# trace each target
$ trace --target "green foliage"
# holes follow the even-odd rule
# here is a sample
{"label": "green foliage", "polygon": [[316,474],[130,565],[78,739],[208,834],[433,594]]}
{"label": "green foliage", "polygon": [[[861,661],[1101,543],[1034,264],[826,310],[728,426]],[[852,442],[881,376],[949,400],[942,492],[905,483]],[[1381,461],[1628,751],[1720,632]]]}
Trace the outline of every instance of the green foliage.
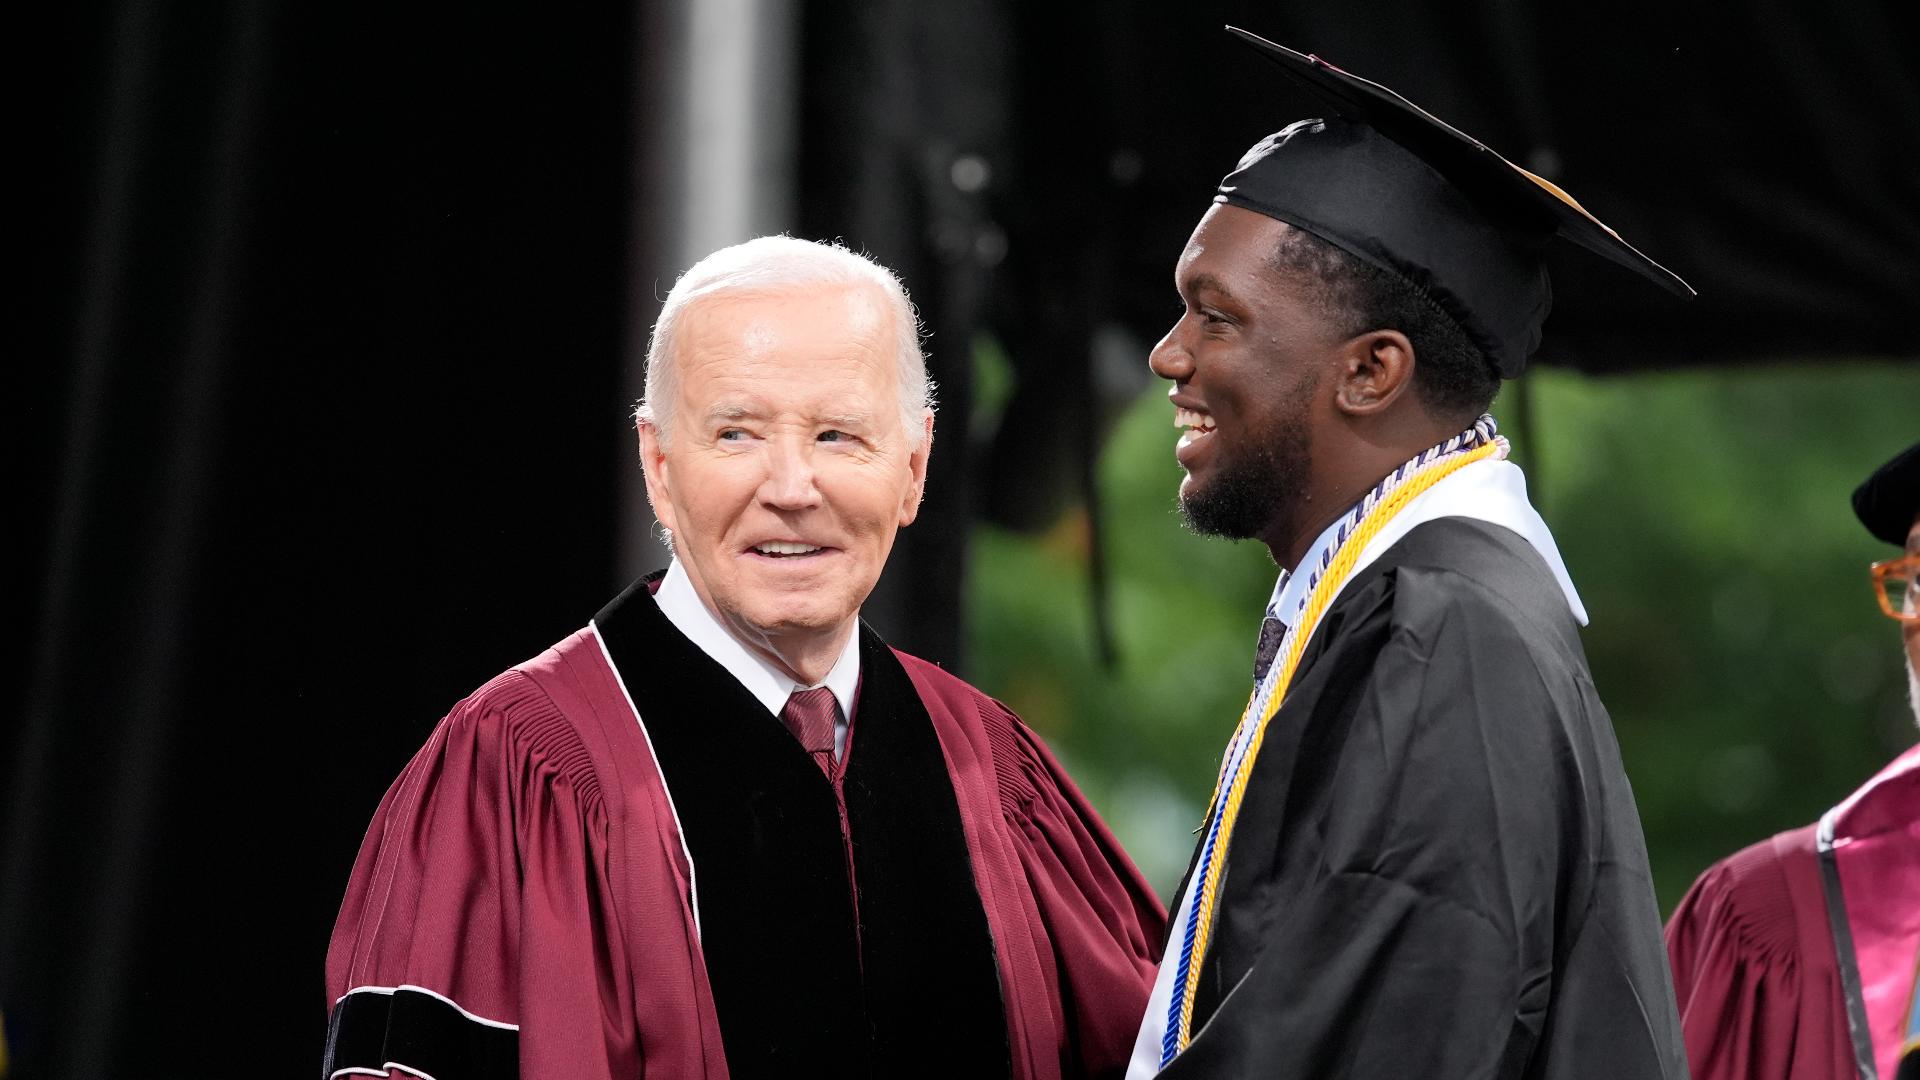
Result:
{"label": "green foliage", "polygon": [[1849,493],[1867,473],[1919,434],[1920,374],[1912,365],[1861,365],[1696,373],[1595,381],[1554,372],[1534,387],[1539,427],[1540,500],[1595,620],[1585,637],[1596,681],[1612,714],[1639,801],[1663,905],[1671,908],[1694,875],[1714,859],[1778,831],[1811,822],[1915,739],[1898,628],[1876,608],[1865,567],[1896,552],[1867,535],[1850,512]]}
{"label": "green foliage", "polygon": [[[1853,485],[1915,435],[1920,369],[1867,363],[1592,379],[1553,370],[1529,376],[1534,432],[1515,432],[1516,450],[1594,620],[1584,639],[1635,785],[1663,906],[1669,908],[1707,862],[1779,830],[1811,821],[1914,739],[1897,626],[1877,613],[1864,566],[1893,552],[1860,529],[1846,501]],[[970,678],[1005,700],[1047,737],[1157,886],[1168,892],[1183,870],[1221,752],[1249,692],[1252,643],[1276,571],[1261,545],[1202,539],[1184,532],[1174,511],[1176,434],[1162,388],[1152,388],[1121,415],[1100,464],[1117,664],[1103,670],[1094,652],[1084,512],[1071,512],[1045,535],[1025,538],[983,526],[976,531],[968,593]]]}
{"label": "green foliage", "polygon": [[1048,738],[1157,886],[1169,891],[1186,866],[1191,830],[1198,826],[1222,750],[1250,693],[1250,649],[1275,570],[1263,546],[1202,539],[1183,530],[1173,500],[1181,474],[1171,455],[1176,434],[1163,391],[1144,394],[1119,420],[1100,464],[1116,662],[1109,672],[1096,659],[1087,568],[1088,533],[1084,511],[1074,511],[1043,537],[1027,538],[982,526],[975,533],[968,595],[970,679],[1004,699]]}

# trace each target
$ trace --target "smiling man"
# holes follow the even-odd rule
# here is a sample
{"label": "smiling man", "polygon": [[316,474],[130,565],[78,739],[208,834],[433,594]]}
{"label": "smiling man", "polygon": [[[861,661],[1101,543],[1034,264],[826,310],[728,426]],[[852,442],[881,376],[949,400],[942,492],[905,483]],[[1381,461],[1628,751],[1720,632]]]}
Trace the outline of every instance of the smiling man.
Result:
{"label": "smiling man", "polygon": [[1223,182],[1174,267],[1184,311],[1149,357],[1153,371],[1171,382],[1182,515],[1198,532],[1265,543],[1280,571],[1254,651],[1251,702],[1231,737],[1133,1056],[1129,1077],[1684,1078],[1686,1069],[1639,821],[1607,715],[1593,688],[1577,633],[1587,614],[1487,410],[1503,377],[1517,376],[1538,343],[1549,300],[1542,249],[1564,236],[1681,293],[1691,291],[1549,186],[1382,87],[1248,35],[1241,36],[1331,110],[1261,140]]}
{"label": "smiling man", "polygon": [[913,309],[891,272],[841,247],[770,236],[713,253],[677,281],[656,324],[637,426],[648,494],[674,550],[670,569],[633,585],[580,632],[491,682],[452,711],[386,796],[360,853],[329,952],[329,1075],[468,1077],[1104,1076],[1121,1072],[1153,974],[1163,915],[1149,888],[1034,734],[1000,704],[927,662],[890,650],[858,617],[900,529],[917,516],[934,418]]}

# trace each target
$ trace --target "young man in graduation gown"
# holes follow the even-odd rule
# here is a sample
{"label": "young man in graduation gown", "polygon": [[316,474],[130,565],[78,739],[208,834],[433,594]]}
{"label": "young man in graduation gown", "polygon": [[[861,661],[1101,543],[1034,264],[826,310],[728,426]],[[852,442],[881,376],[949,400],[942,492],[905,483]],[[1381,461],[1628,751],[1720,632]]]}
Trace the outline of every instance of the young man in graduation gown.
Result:
{"label": "young man in graduation gown", "polygon": [[[1778,835],[1726,858],[1701,875],[1668,922],[1667,941],[1689,1055],[1696,1080],[1820,1080],[1892,1078],[1910,1037],[1916,964],[1920,959],[1920,747],[1910,748],[1814,824]],[[1874,472],[1852,495],[1855,512],[1872,536],[1903,549],[1903,555],[1873,564],[1872,573],[1881,611],[1898,622],[1904,642],[1915,717],[1920,722],[1920,530],[1920,445],[1915,443]]]}
{"label": "young man in graduation gown", "polygon": [[1164,914],[1141,877],[1035,735],[1000,704],[931,664],[892,650],[857,618],[900,528],[916,517],[934,419],[915,318],[893,274],[840,247],[772,236],[716,252],[679,279],[656,325],[638,427],[648,493],[675,553],[670,570],[632,586],[577,633],[484,686],[444,719],[380,804],[355,867],[328,953],[329,1076],[611,1078],[855,1076],[1070,1077],[1120,1074],[1155,970]]}
{"label": "young man in graduation gown", "polygon": [[1281,570],[1255,651],[1253,702],[1231,740],[1135,1050],[1129,1077],[1683,1078],[1685,1066],[1639,821],[1608,718],[1590,679],[1577,632],[1586,617],[1551,537],[1484,408],[1534,350],[1549,300],[1540,249],[1557,233],[1684,293],[1691,291],[1550,188],[1380,87],[1246,34],[1246,39],[1328,107],[1255,145],[1226,179],[1177,262],[1174,280],[1185,309],[1149,361],[1171,383],[1183,515],[1198,532],[1264,541]]}

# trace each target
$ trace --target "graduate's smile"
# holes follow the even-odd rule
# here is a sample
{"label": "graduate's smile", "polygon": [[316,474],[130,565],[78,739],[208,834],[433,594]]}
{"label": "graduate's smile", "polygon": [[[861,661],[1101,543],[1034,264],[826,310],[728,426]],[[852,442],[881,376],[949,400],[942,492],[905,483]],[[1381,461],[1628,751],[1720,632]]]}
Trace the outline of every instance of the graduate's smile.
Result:
{"label": "graduate's smile", "polygon": [[1236,206],[1216,203],[1206,211],[1175,266],[1175,287],[1181,303],[1177,319],[1148,355],[1149,369],[1170,383],[1169,398],[1180,433],[1174,455],[1185,473],[1179,485],[1178,504],[1189,527],[1204,534],[1243,538],[1262,537],[1278,522],[1284,522],[1305,488],[1311,449],[1310,415],[1323,374],[1336,370],[1351,334],[1324,312],[1317,296],[1291,274],[1276,272],[1272,255],[1293,229],[1285,223]]}
{"label": "graduate's smile", "polygon": [[1201,451],[1217,430],[1216,422],[1212,415],[1194,404],[1182,401],[1177,393],[1171,396],[1175,410],[1174,425],[1183,432],[1176,443],[1176,460],[1184,467],[1190,470],[1195,462],[1202,456]]}

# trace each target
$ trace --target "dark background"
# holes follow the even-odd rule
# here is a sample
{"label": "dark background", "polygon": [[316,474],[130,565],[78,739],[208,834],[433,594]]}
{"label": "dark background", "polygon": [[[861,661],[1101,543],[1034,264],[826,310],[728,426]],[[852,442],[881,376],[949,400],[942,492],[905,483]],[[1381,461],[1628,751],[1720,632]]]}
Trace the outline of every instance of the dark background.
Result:
{"label": "dark background", "polygon": [[[17,220],[27,256],[5,446],[14,463],[7,601],[21,636],[4,655],[5,725],[0,739],[0,1005],[14,1077],[310,1071],[325,1027],[321,959],[353,853],[381,792],[452,700],[580,625],[631,573],[633,462],[626,417],[638,360],[634,339],[673,276],[648,202],[651,166],[683,152],[652,120],[656,88],[681,65],[648,15],[605,5],[558,10],[477,5],[440,12],[279,3],[67,4],[22,28]],[[1171,316],[1170,264],[1219,177],[1244,147],[1307,107],[1217,30],[1230,20],[1389,84],[1551,178],[1703,292],[1691,306],[1579,258],[1563,259],[1546,357],[1590,371],[1915,354],[1905,319],[1920,288],[1920,76],[1888,3],[1616,6],[1350,4],[1315,12],[1247,4],[909,4],[822,0],[796,9],[795,232],[861,245],[903,273],[925,316],[944,405],[927,517],[907,534],[869,614],[902,647],[960,666],[967,523],[1039,528],[1078,500],[1095,537],[1092,596],[1102,596],[1095,450],[1125,394],[1101,381],[1094,342],[1106,330],[1150,343]],[[997,438],[967,432],[973,348],[990,335],[1014,376]],[[988,165],[985,183],[956,183],[960,157]]]}

